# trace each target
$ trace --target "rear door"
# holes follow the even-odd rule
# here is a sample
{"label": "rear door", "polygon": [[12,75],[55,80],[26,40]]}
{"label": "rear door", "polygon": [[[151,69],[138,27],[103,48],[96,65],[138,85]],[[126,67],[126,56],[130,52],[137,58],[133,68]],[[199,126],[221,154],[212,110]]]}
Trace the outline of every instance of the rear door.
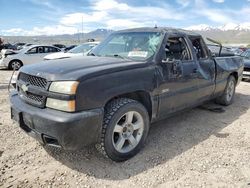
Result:
{"label": "rear door", "polygon": [[197,99],[198,89],[197,68],[197,63],[192,54],[190,50],[191,44],[187,37],[183,35],[175,34],[177,35],[170,35],[165,43],[165,52],[163,60],[160,65],[161,74],[163,78],[162,82],[159,87],[159,114],[160,118],[166,116],[167,114],[175,112],[191,106],[195,104]]}
{"label": "rear door", "polygon": [[50,46],[44,46],[44,53],[42,54],[41,55],[42,60],[46,55],[53,53],[59,52],[60,50],[54,47]]}
{"label": "rear door", "polygon": [[198,63],[199,66],[197,70],[198,76],[198,81],[199,87],[198,98],[196,98],[200,101],[204,101],[209,99],[214,94],[215,88],[215,75],[216,77],[215,61],[212,59],[208,49],[205,43],[202,38],[203,37],[197,36],[192,36],[190,37],[189,37],[192,43],[194,52],[196,56],[195,58],[197,59]]}

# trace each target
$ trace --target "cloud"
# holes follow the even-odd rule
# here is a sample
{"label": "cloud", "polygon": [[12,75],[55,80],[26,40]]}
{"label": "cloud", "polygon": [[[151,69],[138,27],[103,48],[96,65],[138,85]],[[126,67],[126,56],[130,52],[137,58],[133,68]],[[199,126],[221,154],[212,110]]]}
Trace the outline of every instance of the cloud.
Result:
{"label": "cloud", "polygon": [[[166,3],[161,3],[161,7],[153,6],[129,6],[128,4],[124,3],[119,3],[118,1],[112,0],[98,0],[93,3],[92,9],[96,11],[105,11],[107,14],[112,15],[118,15],[119,17],[128,18],[133,18],[131,19],[140,21],[156,19],[177,20],[181,20],[185,18],[184,15],[176,10],[170,5]],[[186,0],[181,0],[184,1]]]}
{"label": "cloud", "polygon": [[[215,23],[224,23],[236,21],[234,19],[234,17],[232,13],[235,12],[227,9],[210,8],[209,3],[208,5],[207,1],[201,0],[195,0],[195,9],[192,10],[193,14],[197,14],[195,15],[200,16],[204,19],[207,19]],[[213,1],[221,2],[224,0],[214,0]]]}
{"label": "cloud", "polygon": [[206,17],[210,20],[216,23],[224,23],[231,22],[233,20],[231,16],[229,15],[224,11],[224,12],[220,10],[216,9],[203,9],[199,11],[198,14]]}
{"label": "cloud", "polygon": [[83,13],[77,12],[79,13],[74,13],[65,15],[60,21],[61,24],[68,25],[73,25],[78,24],[83,22],[84,23],[97,22],[101,21],[106,17],[108,16],[106,12],[102,11],[96,11],[89,14]]}
{"label": "cloud", "polygon": [[1,30],[0,32],[5,34],[6,35],[11,35],[15,36],[19,35],[28,36],[45,35],[53,35],[68,34],[73,34],[77,32],[77,29],[73,27],[68,27],[61,25],[57,25],[55,26],[37,27],[32,28],[34,29],[29,30],[25,30],[21,28],[14,28],[5,30]]}
{"label": "cloud", "polygon": [[[235,23],[247,22],[250,18],[250,5],[243,6],[241,9],[235,10],[234,7],[230,8],[228,6],[222,9],[211,5],[211,2],[222,3],[227,2],[224,0],[212,0],[208,1],[204,0],[175,0],[176,4],[169,1],[158,1],[151,6],[145,3],[138,5],[132,5],[121,0],[95,0],[91,1],[89,0],[89,5],[83,9],[85,11],[76,10],[78,11],[64,13],[66,9],[65,7],[63,13],[52,21],[56,24],[42,27],[34,27],[31,31],[20,28],[6,29],[0,32],[4,34],[12,34],[17,35],[18,33],[22,35],[59,34],[69,33],[70,34],[74,33],[82,27],[82,23],[86,31],[93,30],[97,28],[120,29],[136,27],[160,25],[167,26],[188,27],[188,25],[199,24],[209,24],[213,26],[220,25],[232,22]],[[42,1],[38,0],[21,0],[23,1],[27,1],[40,6],[45,6],[48,10],[52,11],[56,8],[52,2],[47,0]],[[52,12],[51,15],[46,15],[54,18]]]}
{"label": "cloud", "polygon": [[104,10],[110,10],[114,9],[124,11],[128,10],[132,7],[130,7],[125,3],[118,3],[117,1],[113,0],[98,0],[100,1],[95,1],[93,7],[93,9],[101,11]]}
{"label": "cloud", "polygon": [[163,21],[170,20],[182,20],[186,17],[181,13],[175,10],[169,5],[165,3],[161,3],[161,7],[153,6],[130,6],[125,3],[121,3],[115,0],[98,0],[93,2],[92,2],[90,11],[86,13],[78,12],[66,15],[60,20],[60,24],[67,26],[76,26],[74,27],[80,26],[81,23],[86,24],[101,23],[105,27],[111,29],[119,29],[135,27],[148,26],[154,26],[158,19]]}
{"label": "cloud", "polygon": [[108,28],[113,29],[128,28],[137,27],[141,27],[145,26],[145,24],[141,22],[138,22],[126,19],[111,19],[113,20],[108,20],[106,23]]}
{"label": "cloud", "polygon": [[226,1],[224,0],[213,0],[213,2],[218,3],[224,3]]}
{"label": "cloud", "polygon": [[186,7],[190,5],[191,1],[189,0],[177,0],[175,1],[183,7]]}

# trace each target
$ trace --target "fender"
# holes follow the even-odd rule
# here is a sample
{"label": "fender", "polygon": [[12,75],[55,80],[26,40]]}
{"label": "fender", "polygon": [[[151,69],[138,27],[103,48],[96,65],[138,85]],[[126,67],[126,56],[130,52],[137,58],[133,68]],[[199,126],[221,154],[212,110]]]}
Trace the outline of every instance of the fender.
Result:
{"label": "fender", "polygon": [[122,71],[91,78],[80,83],[80,84],[77,90],[77,94],[76,98],[77,104],[77,110],[80,111],[90,109],[99,108],[103,108],[108,101],[117,96],[138,91],[145,91],[150,94],[151,99],[152,97],[152,92],[155,86],[155,69],[153,65],[149,64],[149,65],[143,68],[133,69]]}

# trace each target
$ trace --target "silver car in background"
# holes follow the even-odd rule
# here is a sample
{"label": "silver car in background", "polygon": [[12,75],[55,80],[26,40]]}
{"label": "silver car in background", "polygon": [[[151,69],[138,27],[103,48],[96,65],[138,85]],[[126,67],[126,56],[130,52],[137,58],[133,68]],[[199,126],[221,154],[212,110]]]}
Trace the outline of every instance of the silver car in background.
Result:
{"label": "silver car in background", "polygon": [[21,49],[23,50],[15,51],[4,51],[6,50],[1,51],[0,60],[0,67],[5,68],[18,70],[21,66],[25,65],[39,62],[43,61],[44,57],[49,54],[62,51],[58,48],[53,46],[45,45],[31,45],[31,46]]}
{"label": "silver car in background", "polygon": [[97,46],[100,42],[86,42],[88,43],[84,43],[77,46],[66,52],[62,52],[56,53],[51,54],[44,57],[44,60],[49,60],[60,59],[73,57],[78,56],[86,56],[93,48]]}

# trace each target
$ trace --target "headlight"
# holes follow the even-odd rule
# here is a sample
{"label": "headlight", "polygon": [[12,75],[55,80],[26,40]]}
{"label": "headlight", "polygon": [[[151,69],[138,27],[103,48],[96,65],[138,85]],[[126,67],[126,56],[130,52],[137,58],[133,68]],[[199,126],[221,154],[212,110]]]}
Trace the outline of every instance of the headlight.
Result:
{"label": "headlight", "polygon": [[70,112],[74,112],[75,110],[75,100],[67,101],[55,99],[49,98],[47,98],[46,107],[62,111]]}
{"label": "headlight", "polygon": [[63,94],[75,94],[77,89],[77,87],[79,83],[80,82],[74,81],[55,81],[57,82],[52,82],[52,83],[49,88],[49,91]]}

